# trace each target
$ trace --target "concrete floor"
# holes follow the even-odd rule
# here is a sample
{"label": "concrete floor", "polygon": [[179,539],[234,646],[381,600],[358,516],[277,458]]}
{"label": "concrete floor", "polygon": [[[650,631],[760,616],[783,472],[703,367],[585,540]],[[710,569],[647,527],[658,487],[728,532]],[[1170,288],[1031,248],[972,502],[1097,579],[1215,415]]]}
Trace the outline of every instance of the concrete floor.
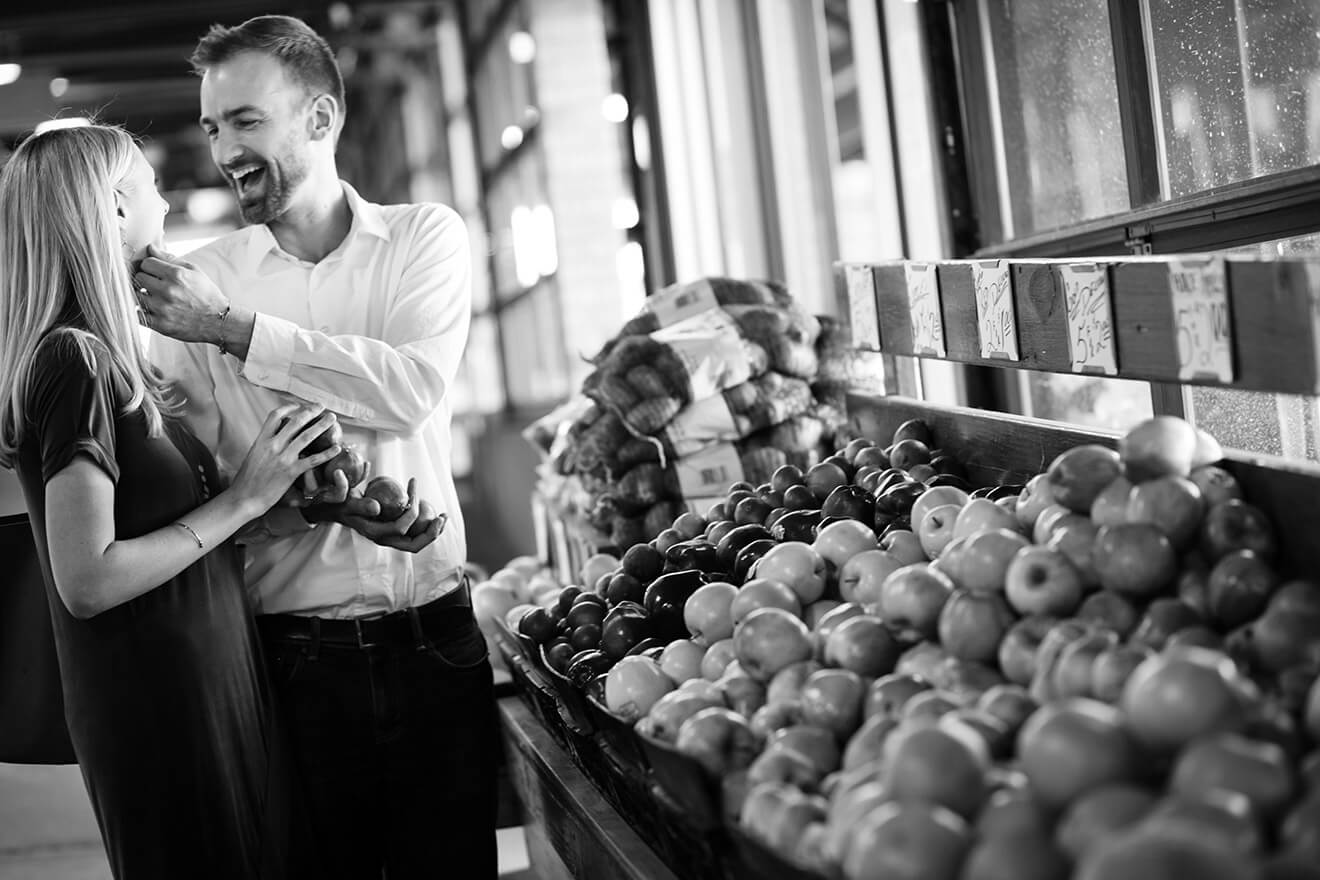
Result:
{"label": "concrete floor", "polygon": [[[0,880],[113,880],[77,766],[35,766],[0,764]],[[506,828],[498,831],[501,877],[507,880],[535,880],[529,868],[524,836],[521,828]]]}

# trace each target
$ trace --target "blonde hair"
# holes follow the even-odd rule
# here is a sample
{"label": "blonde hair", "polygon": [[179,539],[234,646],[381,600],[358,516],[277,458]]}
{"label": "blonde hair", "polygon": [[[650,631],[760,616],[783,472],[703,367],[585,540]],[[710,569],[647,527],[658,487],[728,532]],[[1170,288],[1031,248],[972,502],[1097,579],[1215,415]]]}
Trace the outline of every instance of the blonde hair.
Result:
{"label": "blonde hair", "polygon": [[49,333],[75,346],[89,370],[96,371],[98,355],[106,358],[108,373],[130,392],[121,414],[142,410],[151,437],[163,432],[163,414],[173,410],[164,381],[149,362],[138,330],[137,305],[117,218],[116,188],[124,181],[135,161],[137,146],[131,135],[117,127],[97,125],[55,130],[30,137],[19,146],[0,173],[0,465],[13,466],[28,417],[22,410],[37,350]]}

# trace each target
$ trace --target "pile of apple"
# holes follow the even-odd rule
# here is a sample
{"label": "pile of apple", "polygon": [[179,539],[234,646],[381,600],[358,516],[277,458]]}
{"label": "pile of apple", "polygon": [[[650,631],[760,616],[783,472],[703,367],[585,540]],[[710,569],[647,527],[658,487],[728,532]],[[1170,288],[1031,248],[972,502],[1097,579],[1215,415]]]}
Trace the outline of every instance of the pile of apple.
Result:
{"label": "pile of apple", "polygon": [[607,705],[645,736],[671,743],[722,780],[725,814],[749,836],[820,876],[849,878],[1079,878],[1315,876],[1320,853],[1320,586],[1278,570],[1276,538],[1264,514],[1244,499],[1213,438],[1178,419],[1157,417],[1131,430],[1115,450],[1088,444],[1064,452],[1020,490],[970,491],[956,462],[936,452],[923,424],[906,423],[887,448],[859,439],[805,473],[783,467],[766,486],[737,485],[703,517],[687,513],[631,560],[599,559],[592,590],[566,586],[544,611],[547,644],[567,639],[561,660],[569,670],[612,612],[643,621],[607,649],[602,637],[576,679],[603,677]]}

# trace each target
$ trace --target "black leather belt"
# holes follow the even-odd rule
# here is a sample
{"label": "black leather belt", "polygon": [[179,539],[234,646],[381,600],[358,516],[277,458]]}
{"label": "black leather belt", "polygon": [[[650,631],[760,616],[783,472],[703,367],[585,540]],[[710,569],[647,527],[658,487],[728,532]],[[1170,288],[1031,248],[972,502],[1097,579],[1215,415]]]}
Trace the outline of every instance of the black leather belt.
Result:
{"label": "black leather belt", "polygon": [[404,648],[425,647],[428,624],[434,626],[442,617],[452,624],[454,610],[471,608],[471,602],[467,581],[442,597],[421,606],[405,609],[372,618],[339,619],[311,617],[288,614],[259,615],[256,619],[259,631],[268,639],[310,642],[314,646],[322,645],[359,648],[385,647]]}

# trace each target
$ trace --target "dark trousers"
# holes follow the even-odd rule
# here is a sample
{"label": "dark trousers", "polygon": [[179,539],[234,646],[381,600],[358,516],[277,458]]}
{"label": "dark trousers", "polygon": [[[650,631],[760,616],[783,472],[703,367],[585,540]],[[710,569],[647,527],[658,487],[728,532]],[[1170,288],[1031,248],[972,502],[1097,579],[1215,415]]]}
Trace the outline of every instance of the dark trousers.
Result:
{"label": "dark trousers", "polygon": [[453,607],[431,615],[414,643],[362,647],[266,634],[265,647],[291,743],[292,756],[314,835],[316,867],[311,876],[333,880],[404,880],[441,878],[487,880],[498,876],[495,834],[497,805],[496,766],[499,744],[491,671],[486,644],[468,607]]}

